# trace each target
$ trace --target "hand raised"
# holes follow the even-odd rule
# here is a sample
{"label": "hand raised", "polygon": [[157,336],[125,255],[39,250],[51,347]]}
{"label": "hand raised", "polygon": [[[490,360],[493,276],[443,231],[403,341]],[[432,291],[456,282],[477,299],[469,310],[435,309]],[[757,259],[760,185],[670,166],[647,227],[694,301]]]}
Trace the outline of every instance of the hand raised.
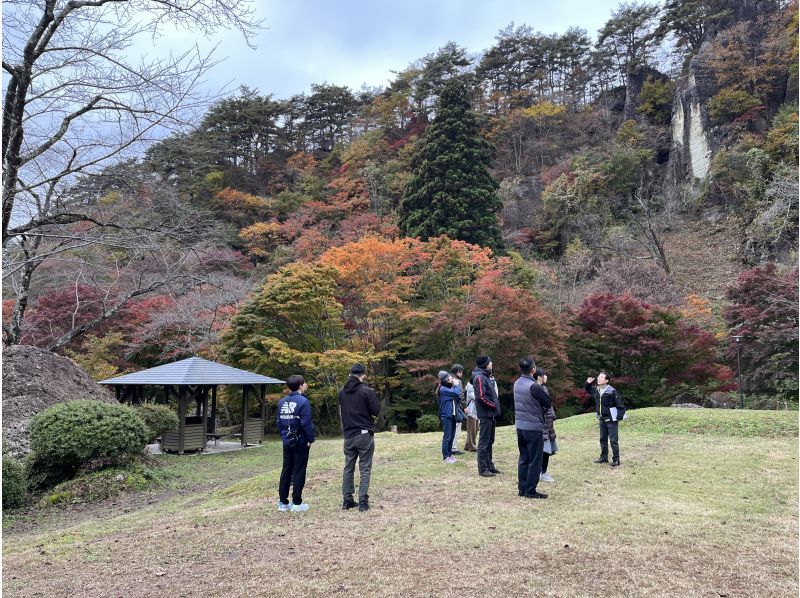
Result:
{"label": "hand raised", "polygon": [[591,384],[595,379],[594,377],[589,377],[586,382],[587,384]]}

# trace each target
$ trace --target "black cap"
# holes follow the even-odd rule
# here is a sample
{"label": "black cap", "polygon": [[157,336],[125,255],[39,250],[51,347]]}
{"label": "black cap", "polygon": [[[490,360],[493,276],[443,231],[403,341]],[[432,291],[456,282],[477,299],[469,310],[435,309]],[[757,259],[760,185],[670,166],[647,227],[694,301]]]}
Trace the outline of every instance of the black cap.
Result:
{"label": "black cap", "polygon": [[360,363],[355,363],[357,364],[353,365],[350,371],[351,374],[359,376],[364,374],[366,373],[366,369],[364,365]]}
{"label": "black cap", "polygon": [[487,355],[482,355],[477,358],[476,363],[477,367],[480,368],[484,368],[491,362],[491,358]]}
{"label": "black cap", "polygon": [[457,374],[458,372],[462,372],[464,371],[464,367],[460,364],[455,364],[454,363],[450,369],[450,373],[453,374]]}

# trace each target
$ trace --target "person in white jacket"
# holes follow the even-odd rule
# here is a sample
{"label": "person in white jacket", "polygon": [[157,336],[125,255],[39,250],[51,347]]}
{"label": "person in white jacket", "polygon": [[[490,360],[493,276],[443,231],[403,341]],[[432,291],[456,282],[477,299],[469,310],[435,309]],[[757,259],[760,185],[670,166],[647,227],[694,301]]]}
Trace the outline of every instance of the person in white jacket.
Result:
{"label": "person in white jacket", "polygon": [[[467,382],[465,389],[466,405],[465,411],[467,416],[466,422],[467,424],[467,435],[464,450],[470,452],[477,452],[477,438],[479,426],[479,421],[477,415],[475,401],[475,395],[474,388],[471,382]],[[463,367],[460,368],[463,376]]]}

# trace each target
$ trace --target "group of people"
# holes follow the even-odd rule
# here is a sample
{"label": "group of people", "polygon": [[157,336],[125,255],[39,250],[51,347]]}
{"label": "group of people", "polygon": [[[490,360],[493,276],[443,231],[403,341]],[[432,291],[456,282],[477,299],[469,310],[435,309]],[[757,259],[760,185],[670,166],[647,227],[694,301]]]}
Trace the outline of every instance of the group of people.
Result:
{"label": "group of people", "polygon": [[[451,463],[456,462],[454,455],[460,453],[453,446],[454,436],[462,421],[467,421],[468,433],[465,450],[477,452],[477,473],[483,477],[493,477],[501,473],[495,466],[493,458],[496,424],[501,412],[497,383],[493,375],[493,363],[488,355],[478,357],[469,382],[464,387],[463,378],[464,367],[455,363],[449,372],[439,371],[436,392],[443,431],[442,450],[443,461]],[[519,452],[518,473],[518,495],[528,498],[547,498],[546,494],[537,491],[538,481],[555,481],[547,472],[550,457],[558,450],[554,426],[555,414],[546,384],[547,376],[541,368],[536,368],[533,358],[527,357],[519,361],[520,375],[514,386],[515,420]],[[462,410],[460,401],[465,401],[466,408]]]}
{"label": "group of people", "polygon": [[[441,450],[444,463],[456,463],[455,455],[464,454],[456,445],[461,424],[467,422],[467,435],[464,451],[477,453],[477,473],[483,477],[493,477],[501,473],[495,466],[492,455],[497,420],[501,412],[497,383],[493,375],[493,364],[490,356],[482,355],[476,359],[476,367],[465,385],[463,365],[454,364],[449,371],[440,371],[435,392],[443,431]],[[538,491],[538,483],[554,481],[547,471],[550,457],[558,451],[554,422],[556,417],[547,385],[547,374],[537,367],[532,357],[524,357],[519,362],[520,375],[513,387],[516,432],[519,452],[518,469],[518,491],[520,498],[545,499],[548,495]],[[369,511],[369,489],[374,449],[375,417],[379,415],[380,405],[376,392],[365,383],[366,369],[362,364],[355,364],[338,395],[344,439],[344,464],[342,480],[342,510]],[[279,401],[276,423],[283,441],[283,464],[279,485],[279,511],[306,511],[310,506],[302,500],[310,448],[315,439],[309,399],[305,396],[307,385],[301,375],[293,375],[286,380],[289,394]],[[610,440],[612,452],[611,467],[619,466],[618,422],[625,418],[625,407],[618,392],[612,387],[607,373],[602,371],[598,375],[587,379],[585,389],[593,399],[599,426],[601,451],[596,463],[609,463],[608,446]],[[360,470],[358,501],[355,500],[355,470],[357,462]]]}

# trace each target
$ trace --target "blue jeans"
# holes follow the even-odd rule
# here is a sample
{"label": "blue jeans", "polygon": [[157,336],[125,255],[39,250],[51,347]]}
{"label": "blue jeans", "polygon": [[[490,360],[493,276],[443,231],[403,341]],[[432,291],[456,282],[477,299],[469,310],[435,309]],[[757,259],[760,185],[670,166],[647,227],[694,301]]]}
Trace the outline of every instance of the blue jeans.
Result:
{"label": "blue jeans", "polygon": [[452,446],[455,435],[455,416],[451,417],[441,417],[442,426],[443,428],[442,450],[443,460],[451,456],[452,456]]}

